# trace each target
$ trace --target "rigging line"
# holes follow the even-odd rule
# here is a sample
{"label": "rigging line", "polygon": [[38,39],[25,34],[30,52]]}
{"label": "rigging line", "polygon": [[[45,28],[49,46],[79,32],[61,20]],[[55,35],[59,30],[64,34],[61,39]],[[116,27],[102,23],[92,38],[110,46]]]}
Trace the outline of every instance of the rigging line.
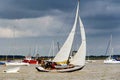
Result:
{"label": "rigging line", "polygon": [[112,34],[111,37],[108,43],[108,45],[106,51],[105,56],[109,53],[112,48],[112,43],[111,45],[112,41]]}

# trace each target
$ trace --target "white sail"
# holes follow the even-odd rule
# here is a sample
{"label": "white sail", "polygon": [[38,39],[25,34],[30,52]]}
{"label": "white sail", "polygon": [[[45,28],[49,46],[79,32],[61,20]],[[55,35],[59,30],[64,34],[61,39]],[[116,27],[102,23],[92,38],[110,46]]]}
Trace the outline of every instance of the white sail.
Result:
{"label": "white sail", "polygon": [[85,61],[86,53],[86,39],[84,27],[80,17],[79,16],[79,20],[80,26],[81,36],[82,42],[77,52],[74,56],[70,63],[70,64],[84,66],[85,65]]}
{"label": "white sail", "polygon": [[76,14],[75,21],[72,29],[67,39],[63,45],[60,50],[57,54],[53,60],[53,62],[57,62],[61,63],[66,64],[67,61],[72,47],[72,45],[74,38],[76,28],[78,16],[79,6],[79,2],[78,4]]}

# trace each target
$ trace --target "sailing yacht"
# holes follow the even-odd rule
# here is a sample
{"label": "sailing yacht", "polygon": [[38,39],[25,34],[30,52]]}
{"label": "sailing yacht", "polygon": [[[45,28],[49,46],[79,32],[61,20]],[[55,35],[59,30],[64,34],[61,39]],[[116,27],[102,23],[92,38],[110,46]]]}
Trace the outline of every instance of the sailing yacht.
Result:
{"label": "sailing yacht", "polygon": [[[8,62],[7,60],[5,63],[5,65],[7,66],[11,65],[14,66],[18,65],[16,66],[28,66],[30,64],[26,63],[25,63],[21,61],[15,61],[14,58],[14,54],[13,57],[13,61]],[[14,28],[13,32],[14,30],[13,34],[13,38],[15,38],[15,26]],[[15,41],[14,40],[14,42],[15,42]],[[15,50],[14,51],[15,53]]]}
{"label": "sailing yacht", "polygon": [[120,63],[120,61],[117,60],[112,57],[113,53],[112,42],[112,34],[108,45],[108,51],[107,49],[106,53],[109,52],[109,57],[105,60],[104,61],[105,65],[107,63]]}
{"label": "sailing yacht", "polygon": [[[40,66],[36,67],[37,70],[41,72],[69,72],[76,71],[82,69],[85,65],[86,49],[86,39],[85,32],[83,24],[79,15],[79,5],[80,1],[78,0],[78,3],[76,13],[75,19],[71,32],[70,32],[68,37],[63,45],[57,54],[52,61],[51,66],[53,67],[49,69],[48,69],[43,66]],[[76,32],[74,31],[76,31],[77,23],[79,23],[81,35],[81,43],[80,47],[79,47],[77,52],[76,53],[72,58],[73,59],[69,60],[70,53],[72,48],[73,40],[74,42],[74,37]],[[53,64],[55,65],[52,65]]]}

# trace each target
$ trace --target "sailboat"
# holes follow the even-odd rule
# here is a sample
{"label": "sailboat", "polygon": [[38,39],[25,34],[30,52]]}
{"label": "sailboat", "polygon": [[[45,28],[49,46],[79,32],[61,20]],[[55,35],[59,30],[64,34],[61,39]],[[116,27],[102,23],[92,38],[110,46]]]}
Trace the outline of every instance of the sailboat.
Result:
{"label": "sailboat", "polygon": [[[32,57],[30,54],[29,55],[25,57],[22,61],[23,62],[27,64],[27,63],[30,64],[36,64],[37,66],[38,62],[37,59],[33,58]],[[37,52],[37,46],[34,53],[37,54],[38,50]],[[37,57],[39,57],[38,55]]]}
{"label": "sailboat", "polygon": [[[21,61],[15,61],[14,58],[14,54],[13,56],[13,61],[7,62],[5,62],[5,65],[8,66],[10,65],[15,66],[17,65],[18,67],[18,65],[23,66],[21,65],[26,66],[30,65],[29,64]],[[15,27],[14,29],[13,38],[15,38]],[[14,40],[14,42],[15,42],[15,41]],[[15,50],[14,51],[15,53]]]}
{"label": "sailboat", "polygon": [[[30,51],[29,55],[25,56],[25,57],[22,61],[22,62],[32,64],[36,64],[37,66],[38,62],[37,59],[32,57],[33,56],[37,55],[38,51],[38,47],[36,46],[34,50],[34,55],[31,56],[30,52],[31,53]],[[31,47],[30,50],[31,52]],[[39,57],[38,55],[37,57]]]}
{"label": "sailboat", "polygon": [[120,61],[118,61],[112,57],[113,53],[112,42],[112,34],[108,45],[108,47],[106,53],[109,52],[109,57],[105,60],[104,61],[105,65],[107,62],[108,64],[111,63],[120,63]]}
{"label": "sailboat", "polygon": [[32,59],[32,57],[30,56],[26,56],[22,62],[28,64],[36,64],[37,66],[38,62],[36,59]]}
{"label": "sailboat", "polygon": [[[52,61],[54,64],[55,62],[54,66],[52,64],[52,68],[53,67],[55,67],[51,69],[47,69],[41,66],[36,67],[37,70],[41,72],[69,72],[76,71],[82,69],[85,65],[86,49],[86,39],[85,32],[83,24],[79,15],[79,5],[80,1],[78,1],[78,3],[76,13],[75,19],[71,32],[70,32],[68,37],[63,45],[55,57]],[[69,60],[70,53],[72,48],[73,43],[75,34],[76,32],[77,22],[79,22],[81,35],[81,40],[82,38],[81,42],[82,40],[80,47],[78,49],[77,53],[73,56],[71,60]]]}

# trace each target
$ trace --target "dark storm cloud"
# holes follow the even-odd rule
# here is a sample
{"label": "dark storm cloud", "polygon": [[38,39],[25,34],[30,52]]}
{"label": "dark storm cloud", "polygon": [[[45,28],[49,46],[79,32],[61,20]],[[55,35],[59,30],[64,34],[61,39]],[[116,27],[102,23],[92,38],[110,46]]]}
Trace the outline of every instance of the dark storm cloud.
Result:
{"label": "dark storm cloud", "polygon": [[[109,29],[107,30],[113,29],[111,30],[119,28],[119,24],[120,26],[119,22],[120,18],[118,15],[118,17],[111,15],[101,15],[97,16],[99,15],[92,17],[87,17],[87,19],[85,20],[89,21],[89,24],[93,24],[95,25],[91,26],[91,28],[96,29],[105,29],[103,30]],[[96,28],[96,26],[97,26],[97,27]]]}
{"label": "dark storm cloud", "polygon": [[72,5],[76,4],[74,3],[76,2],[72,3],[74,1],[70,0],[69,1],[67,0],[62,1],[60,0],[2,0],[0,4],[2,4],[0,7],[1,7],[0,10],[0,18],[16,19],[17,17],[17,19],[20,18],[18,19],[23,18],[32,18],[41,16],[46,15],[53,12],[50,11],[54,10],[67,11],[69,11],[71,9]]}
{"label": "dark storm cloud", "polygon": [[[70,20],[73,19],[70,14],[71,14],[77,3],[77,0],[63,0],[65,1],[57,0],[1,0],[0,3],[0,18],[11,19],[31,18],[33,18],[40,17],[48,15],[53,15],[60,16],[59,18],[61,17],[62,20],[66,22],[72,24]],[[89,28],[92,33],[93,31],[91,30],[99,30],[105,32],[112,32],[114,30],[118,29],[120,25],[119,22],[120,16],[119,18],[120,10],[119,12],[120,7],[120,5],[119,7],[120,1],[118,0],[80,0],[80,13],[81,17],[83,20],[84,24],[87,28],[88,30]],[[100,33],[96,31],[99,35],[101,32]]]}
{"label": "dark storm cloud", "polygon": [[[26,37],[30,37],[34,36],[44,40],[39,40],[38,43],[42,43],[42,41],[45,41],[43,37],[47,37],[47,41],[46,45],[50,45],[51,44],[47,44],[53,41],[52,40],[54,37],[56,40],[56,36],[63,40],[64,39],[57,35],[61,33],[62,37],[66,34],[64,32],[69,33],[74,21],[74,15],[76,8],[77,0],[0,0],[0,31],[3,31],[3,37],[7,35],[6,32],[6,30],[12,32],[11,27],[13,28],[14,24],[17,27],[16,30],[20,36],[21,38]],[[100,53],[97,51],[102,51],[105,49],[107,42],[111,33],[114,37],[114,41],[116,42],[117,49],[119,49],[119,44],[120,37],[119,39],[120,29],[120,0],[80,0],[80,15],[84,24],[86,32],[87,38],[88,51],[93,49],[95,54]],[[44,44],[42,44],[41,49],[43,51],[49,51],[47,50],[45,45],[43,49],[43,46]],[[49,38],[50,39],[50,37],[53,37],[50,41]],[[19,21],[14,21],[17,19]],[[32,43],[32,40],[31,43],[34,44],[35,42]],[[61,41],[62,43],[65,41]],[[23,41],[20,42],[23,43]],[[91,54],[93,54],[92,51]],[[65,37],[63,38],[66,39]]]}
{"label": "dark storm cloud", "polygon": [[[86,28],[88,35],[90,35],[95,37],[106,36],[107,36],[111,34],[112,32],[113,34],[119,31],[120,30],[119,26],[120,28],[120,15],[119,17],[120,11],[119,12],[120,8],[120,1],[118,0],[85,0],[87,1],[82,0],[82,1],[81,5],[82,4],[80,9],[81,11],[81,17],[83,20],[85,27],[87,27],[87,30]],[[116,34],[115,36],[117,36]]]}

